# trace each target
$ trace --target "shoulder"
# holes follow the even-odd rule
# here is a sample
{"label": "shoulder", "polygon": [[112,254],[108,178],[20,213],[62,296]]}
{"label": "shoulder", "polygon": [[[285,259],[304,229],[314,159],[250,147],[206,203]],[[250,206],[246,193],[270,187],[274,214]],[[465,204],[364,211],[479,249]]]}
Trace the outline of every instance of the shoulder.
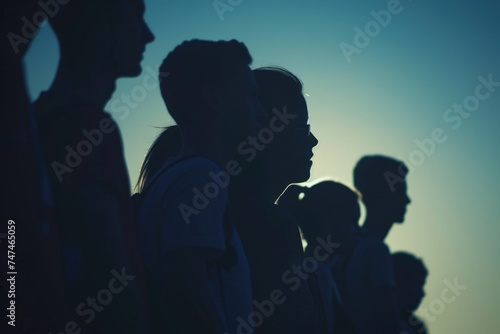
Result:
{"label": "shoulder", "polygon": [[41,131],[49,131],[57,129],[63,129],[74,130],[78,128],[87,130],[96,129],[104,133],[109,133],[117,128],[116,122],[112,119],[111,115],[102,109],[84,102],[67,102],[63,104],[58,104],[57,100],[49,93],[45,92],[32,104],[35,110],[38,123]]}
{"label": "shoulder", "polygon": [[187,184],[202,186],[205,188],[226,188],[227,184],[219,175],[223,173],[220,168],[216,163],[209,159],[204,157],[189,157],[187,158],[182,158],[168,159],[159,172],[161,174],[157,176],[157,181],[154,176],[151,181],[164,185],[174,183],[178,185]]}
{"label": "shoulder", "polygon": [[357,247],[360,251],[372,254],[390,254],[390,252],[389,247],[385,244],[384,240],[379,237],[373,236],[363,236],[359,238],[358,245]]}
{"label": "shoulder", "polygon": [[169,159],[157,174],[150,179],[151,184],[146,186],[151,188],[146,198],[155,201],[159,200],[164,203],[163,208],[174,206],[176,207],[189,205],[197,210],[203,209],[204,214],[209,214],[213,209],[222,214],[225,208],[228,196],[228,183],[220,177],[222,173],[221,169],[212,161],[203,157],[189,157],[181,160]]}

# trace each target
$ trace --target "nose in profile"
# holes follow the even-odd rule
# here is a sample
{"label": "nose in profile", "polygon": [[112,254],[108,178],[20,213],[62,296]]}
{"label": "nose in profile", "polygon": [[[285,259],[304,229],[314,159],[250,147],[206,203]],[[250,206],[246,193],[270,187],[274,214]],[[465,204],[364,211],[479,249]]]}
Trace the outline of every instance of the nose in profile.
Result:
{"label": "nose in profile", "polygon": [[311,148],[316,147],[319,142],[317,138],[317,136],[316,138],[312,132],[311,131],[309,138],[311,146]]}
{"label": "nose in profile", "polygon": [[411,199],[407,194],[406,196],[406,203],[409,204],[411,203]]}
{"label": "nose in profile", "polygon": [[147,24],[147,23],[144,22],[144,29],[143,27],[144,33],[144,39],[146,44],[153,42],[155,38],[154,34],[152,32]]}

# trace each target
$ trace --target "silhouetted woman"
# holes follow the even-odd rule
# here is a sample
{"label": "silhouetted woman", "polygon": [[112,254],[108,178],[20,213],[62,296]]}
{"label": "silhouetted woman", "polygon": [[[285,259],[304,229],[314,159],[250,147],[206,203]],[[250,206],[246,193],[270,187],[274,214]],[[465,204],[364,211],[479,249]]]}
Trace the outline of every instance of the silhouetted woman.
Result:
{"label": "silhouetted woman", "polygon": [[[333,298],[335,326],[335,333],[356,333],[353,317],[349,315],[349,311],[344,304],[347,263],[357,243],[357,234],[359,230],[358,222],[360,215],[360,211],[357,194],[343,184],[332,181],[324,181],[309,187],[303,187],[296,185],[291,185],[279,199],[279,205],[288,209],[295,216],[304,238],[307,242],[306,256],[312,256],[319,257],[319,269],[323,266],[333,275],[335,283]],[[336,247],[331,253],[320,252],[323,244],[333,242]]]}
{"label": "silhouetted woman", "polygon": [[261,307],[256,306],[255,311],[263,314],[263,321],[251,323],[257,333],[326,333],[320,307],[315,297],[314,275],[307,274],[302,268],[304,256],[299,230],[292,216],[275,204],[276,200],[290,183],[306,181],[310,175],[312,149],[318,142],[309,130],[307,105],[302,92],[302,84],[298,78],[287,70],[279,68],[260,68],[253,71],[260,91],[261,101],[267,113],[267,126],[261,129],[254,138],[241,144],[239,149],[247,163],[242,172],[231,184],[232,198],[236,225],[249,260],[254,298],[258,303],[265,300],[273,302],[271,314],[264,314]]}

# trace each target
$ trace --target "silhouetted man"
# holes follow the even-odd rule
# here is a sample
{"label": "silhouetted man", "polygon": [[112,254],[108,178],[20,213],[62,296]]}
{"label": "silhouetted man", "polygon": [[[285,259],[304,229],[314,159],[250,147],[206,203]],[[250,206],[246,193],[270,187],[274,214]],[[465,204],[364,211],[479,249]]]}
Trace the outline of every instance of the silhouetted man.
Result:
{"label": "silhouetted man", "polygon": [[395,291],[395,285],[392,261],[389,250],[384,240],[393,224],[397,222],[403,222],[406,208],[410,201],[407,195],[406,178],[409,169],[401,162],[385,156],[365,156],[359,160],[354,169],[354,185],[361,194],[362,200],[366,208],[366,218],[355,250],[349,259],[349,264],[346,270],[346,305],[352,315],[360,333],[374,333],[395,334],[400,332],[400,326]]}
{"label": "silhouetted man", "polygon": [[[320,297],[324,291],[320,291],[316,278],[317,272],[309,273],[303,268],[304,254],[299,229],[296,222],[288,212],[274,203],[289,184],[296,182],[305,182],[310,176],[310,170],[312,163],[313,149],[318,143],[317,138],[310,132],[308,107],[303,94],[303,85],[299,78],[287,70],[279,67],[257,68],[253,71],[259,87],[260,97],[266,113],[265,127],[259,130],[258,135],[242,143],[239,147],[241,158],[248,162],[248,166],[235,181],[232,191],[236,224],[249,260],[255,301],[255,312],[262,315],[262,320],[257,316],[244,318],[245,332],[285,334],[309,333],[325,333],[327,325]],[[282,291],[278,298],[272,293],[276,291]]]}
{"label": "silhouetted man", "polygon": [[382,156],[366,156],[359,160],[354,170],[354,183],[357,190],[361,193],[362,199],[367,211],[365,221],[363,225],[363,232],[367,235],[373,235],[385,239],[394,223],[403,223],[407,206],[411,201],[407,194],[407,188],[406,177],[408,170],[404,163],[388,157]]}
{"label": "silhouetted man", "polygon": [[121,77],[134,77],[141,73],[140,64],[145,47],[154,37],[143,19],[144,5],[142,0],[121,1],[115,0],[73,0],[61,8],[50,21],[60,45],[60,62],[55,78],[49,90],[41,95],[35,103],[45,158],[52,188],[56,221],[61,239],[65,282],[68,288],[69,319],[64,328],[55,328],[56,332],[81,329],[85,332],[98,333],[140,333],[146,331],[139,288],[141,278],[130,253],[134,251],[133,227],[129,212],[130,188],[120,134],[116,124],[103,109],[115,89],[115,81]]}
{"label": "silhouetted man", "polygon": [[[7,280],[0,283],[6,303],[0,306],[4,309],[10,308],[5,322],[0,326],[8,328],[9,332],[48,332],[60,319],[65,319],[64,290],[62,279],[60,260],[60,253],[55,223],[50,214],[51,198],[43,159],[38,141],[37,130],[33,111],[29,104],[22,61],[31,42],[36,36],[38,29],[44,22],[44,17],[38,14],[42,10],[36,0],[21,0],[5,3],[2,7],[2,20],[0,41],[2,50],[0,69],[0,90],[2,94],[2,110],[0,124],[0,148],[2,157],[7,163],[3,165],[2,192],[0,202],[1,219],[4,223],[0,229],[0,251],[9,255],[9,271],[19,273],[15,278],[15,293],[10,292],[11,286]],[[14,308],[11,302],[15,302]]]}

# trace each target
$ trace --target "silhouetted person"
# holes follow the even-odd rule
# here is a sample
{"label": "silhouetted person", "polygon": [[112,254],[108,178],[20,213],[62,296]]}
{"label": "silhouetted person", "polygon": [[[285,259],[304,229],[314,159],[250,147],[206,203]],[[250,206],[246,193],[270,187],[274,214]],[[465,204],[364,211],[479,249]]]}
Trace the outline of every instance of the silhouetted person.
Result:
{"label": "silhouetted person", "polygon": [[[60,61],[54,81],[48,91],[42,93],[35,104],[42,143],[52,188],[55,210],[55,218],[60,233],[65,281],[68,288],[69,320],[75,320],[74,328],[93,333],[140,333],[146,331],[144,301],[141,296],[140,283],[144,278],[138,271],[138,264],[132,260],[138,251],[135,243],[133,222],[130,218],[130,185],[123,153],[121,137],[116,124],[103,109],[115,90],[115,81],[121,77],[134,77],[141,73],[140,64],[145,47],[154,37],[143,19],[144,7],[142,0],[122,1],[74,0],[65,5],[50,21],[60,46]],[[58,328],[53,330],[59,332],[68,329]]]}
{"label": "silhouetted person", "polygon": [[408,170],[404,163],[389,157],[378,155],[362,157],[356,165],[354,171],[354,182],[356,189],[360,192],[362,200],[366,208],[366,218],[362,227],[364,235],[377,236],[384,240],[394,223],[403,223],[406,210],[406,208],[411,201],[407,194],[407,188],[406,177]]}
{"label": "silhouetted person", "polygon": [[346,186],[340,183],[332,181],[323,181],[308,187],[303,187],[296,185],[291,185],[279,199],[279,205],[285,207],[293,213],[300,227],[304,238],[307,242],[306,254],[314,257],[325,242],[332,242],[336,245],[334,251],[318,257],[320,266],[325,266],[333,276],[335,282],[332,295],[335,333],[356,333],[354,321],[355,317],[349,314],[349,310],[345,308],[344,301],[347,297],[345,291],[346,273],[349,259],[357,244],[357,236],[359,229],[358,223],[360,216],[360,211],[357,194]]}
{"label": "silhouetted person", "polygon": [[156,174],[147,180],[143,188],[144,196],[139,214],[138,227],[139,241],[148,277],[148,288],[155,293],[150,295],[150,319],[155,331],[165,333],[237,333],[238,318],[247,316],[251,311],[251,287],[248,263],[237,232],[233,225],[228,196],[228,181],[240,168],[234,160],[238,143],[254,132],[258,126],[259,107],[256,97],[257,87],[249,66],[251,57],[246,47],[238,41],[217,41],[190,40],[176,47],[166,58],[160,68],[160,73],[169,73],[160,84],[161,93],[170,114],[177,124],[182,136],[182,147],[177,157],[168,157],[173,150],[150,150],[149,161],[158,161],[169,158]]}
{"label": "silhouetted person", "polygon": [[401,162],[388,157],[376,155],[377,156],[365,156],[359,160],[354,169],[354,185],[361,194],[361,198],[366,208],[366,218],[360,234],[360,240],[349,261],[346,286],[346,304],[357,317],[356,322],[359,333],[375,333],[394,334],[399,333],[400,329],[398,311],[395,293],[395,285],[392,261],[389,250],[384,240],[393,224],[397,222],[403,222],[406,207],[410,202],[407,192],[406,181],[407,167]]}
{"label": "silhouetted person", "polygon": [[337,243],[342,244],[354,243],[359,232],[358,222],[360,217],[360,211],[357,194],[346,186],[340,183],[333,181],[323,181],[308,187],[304,187],[296,185],[291,185],[280,198],[279,205],[283,205],[295,215],[303,235],[309,246],[314,246],[318,237],[325,238],[328,236]]}
{"label": "silhouetted person", "polygon": [[396,291],[400,313],[401,321],[403,325],[403,330],[408,334],[427,334],[428,332],[425,325],[422,320],[417,317],[414,313],[418,308],[422,300],[425,295],[424,288],[428,272],[422,260],[409,253],[403,252],[392,253],[394,267],[394,271],[396,282]]}
{"label": "silhouetted person", "polygon": [[[0,126],[0,147],[2,158],[6,163],[2,167],[2,193],[0,201],[0,216],[4,224],[0,230],[0,251],[5,255],[9,249],[16,254],[15,261],[14,271],[19,273],[16,279],[15,320],[9,315],[1,325],[11,332],[31,333],[48,331],[62,321],[67,321],[61,267],[59,243],[55,223],[51,216],[51,197],[38,138],[35,120],[26,89],[24,70],[22,63],[25,54],[31,42],[36,36],[39,26],[43,24],[43,18],[38,15],[39,23],[31,20],[40,7],[36,0],[20,0],[2,3],[2,12],[1,37],[0,90],[2,94],[2,108]],[[8,302],[1,305],[3,310],[11,306],[8,297],[8,281],[2,280],[2,301]],[[18,242],[10,246],[7,231],[14,232]]]}
{"label": "silhouetted person", "polygon": [[[323,333],[321,318],[321,305],[317,305],[309,281],[310,276],[302,267],[304,256],[299,230],[292,216],[275,204],[278,197],[290,183],[306,181],[310,175],[312,149],[318,142],[309,130],[307,105],[302,92],[302,84],[298,78],[287,70],[276,68],[260,68],[253,71],[259,87],[261,101],[266,111],[267,119],[255,137],[249,137],[238,147],[241,157],[248,163],[232,185],[236,224],[250,263],[255,311],[262,316],[253,318],[247,317],[242,319],[242,327],[247,332],[254,330],[258,333]],[[273,301],[272,292],[279,291],[280,296]],[[296,268],[299,272],[291,272]]]}

